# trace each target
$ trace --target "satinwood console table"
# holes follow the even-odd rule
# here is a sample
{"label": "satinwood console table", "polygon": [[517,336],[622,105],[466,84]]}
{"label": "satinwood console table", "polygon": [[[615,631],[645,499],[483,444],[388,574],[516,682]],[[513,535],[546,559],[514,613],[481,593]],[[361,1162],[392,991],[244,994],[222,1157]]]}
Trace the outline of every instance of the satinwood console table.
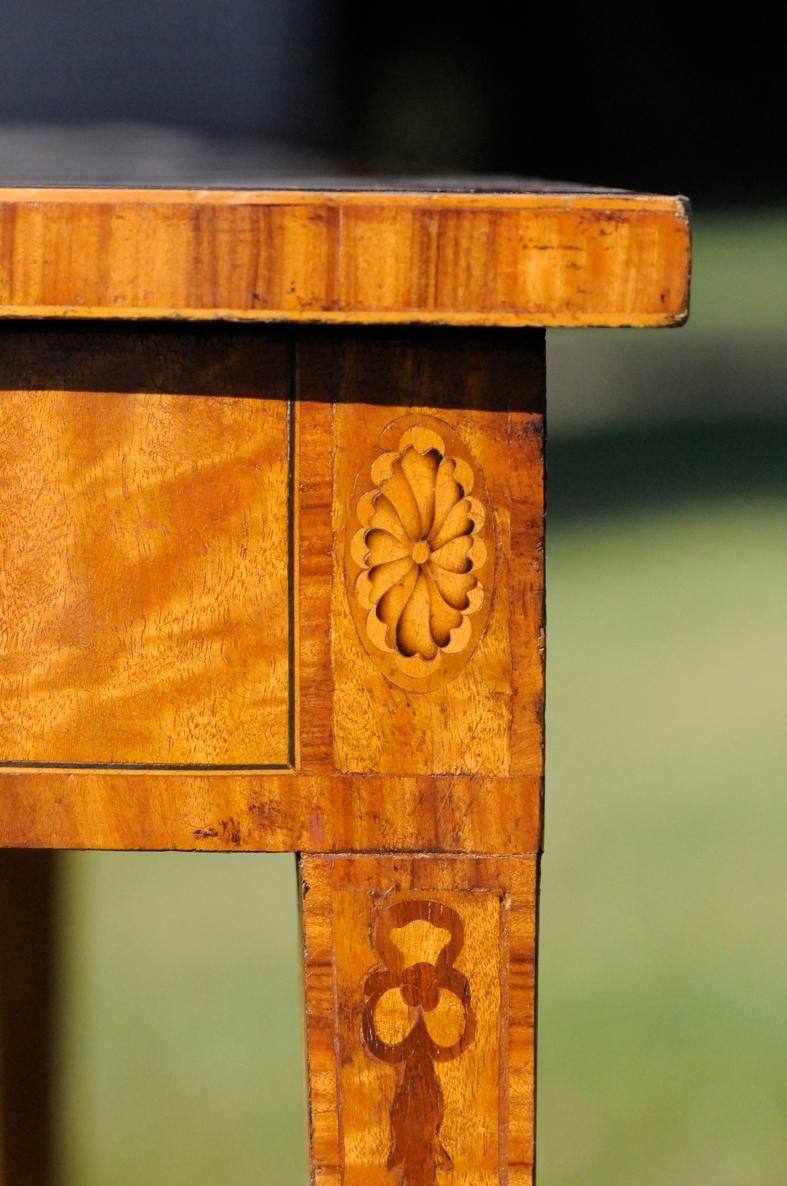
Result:
{"label": "satinwood console table", "polygon": [[[525,1186],[532,1181],[534,1150],[534,1018],[538,869],[542,832],[544,661],[544,328],[559,326],[671,326],[686,319],[690,242],[686,203],[679,198],[523,183],[483,185],[340,186],[218,189],[22,188],[0,190],[0,844],[9,848],[293,852],[300,859],[312,1181],[320,1186]],[[12,1110],[20,1042],[19,1027],[5,1048],[4,1093]],[[14,902],[4,901],[5,930],[12,929]]]}

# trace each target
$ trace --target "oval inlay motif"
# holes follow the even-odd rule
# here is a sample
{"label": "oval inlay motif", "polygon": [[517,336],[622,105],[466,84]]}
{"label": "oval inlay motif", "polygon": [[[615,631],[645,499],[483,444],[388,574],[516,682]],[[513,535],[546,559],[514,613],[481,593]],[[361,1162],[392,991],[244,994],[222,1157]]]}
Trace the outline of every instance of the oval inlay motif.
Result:
{"label": "oval inlay motif", "polygon": [[351,590],[362,640],[393,682],[415,690],[429,690],[438,679],[451,677],[468,660],[488,616],[492,568],[486,500],[476,467],[450,427],[426,417],[406,417],[386,431],[397,447],[381,453],[371,465],[372,487],[357,501],[357,528],[350,542],[350,555],[357,571]]}

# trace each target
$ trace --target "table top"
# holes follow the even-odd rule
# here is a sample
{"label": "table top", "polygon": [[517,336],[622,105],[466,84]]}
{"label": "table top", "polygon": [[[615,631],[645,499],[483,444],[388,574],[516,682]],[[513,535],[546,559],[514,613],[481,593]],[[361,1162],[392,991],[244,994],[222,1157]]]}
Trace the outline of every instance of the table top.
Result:
{"label": "table top", "polygon": [[[665,326],[682,324],[688,312],[690,237],[688,203],[683,197],[633,193],[523,178],[282,177],[260,171],[223,176],[209,171],[203,182],[181,167],[168,179],[140,185],[123,185],[122,174],[96,175],[99,184],[72,184],[61,169],[60,184],[5,185],[0,188],[0,317],[135,318],[353,324],[433,324],[477,326]],[[72,175],[83,182],[89,174],[77,168]]]}

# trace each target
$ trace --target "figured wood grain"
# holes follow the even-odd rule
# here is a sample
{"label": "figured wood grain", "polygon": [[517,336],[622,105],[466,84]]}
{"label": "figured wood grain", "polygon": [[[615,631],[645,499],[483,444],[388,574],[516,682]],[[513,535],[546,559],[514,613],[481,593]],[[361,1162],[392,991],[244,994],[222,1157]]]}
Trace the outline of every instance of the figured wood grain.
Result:
{"label": "figured wood grain", "polygon": [[[7,555],[26,555],[30,582],[16,578],[17,609],[7,597],[0,605],[5,641],[0,663],[17,699],[1,702],[0,729],[26,745],[31,766],[0,771],[0,843],[33,847],[302,851],[534,852],[541,837],[543,561],[542,473],[543,336],[477,331],[305,330],[87,327],[44,325],[1,330],[0,388],[16,410],[6,437],[5,498],[15,511],[2,521]],[[380,450],[380,428],[414,408],[420,420],[452,421],[453,449],[472,457],[489,516],[488,623],[476,646],[428,692],[414,694],[390,682],[364,646],[352,614],[344,526],[354,515],[353,491]],[[238,695],[225,706],[228,714],[259,707],[244,736],[249,765],[263,764],[276,737],[286,759],[284,701],[288,664],[294,666],[294,772],[123,771],[122,757],[158,758],[178,695],[193,714],[196,685],[175,678],[187,673],[194,639],[173,632],[170,666],[130,685],[124,712],[105,693],[114,662],[140,663],[138,638],[127,655],[120,630],[135,596],[160,618],[178,589],[189,595],[189,564],[180,546],[128,567],[122,580],[104,578],[114,539],[111,528],[126,503],[121,478],[151,461],[149,404],[166,403],[164,448],[182,467],[171,483],[141,488],[148,532],[189,540],[195,566],[202,548],[220,556],[240,546],[249,563],[248,580],[227,588],[223,606],[206,596],[200,604],[216,621],[218,667],[205,673],[215,697],[222,676],[238,676]],[[82,594],[70,619],[43,595],[25,604],[49,558],[64,554],[58,534],[31,531],[29,490],[63,508],[45,482],[17,484],[26,465],[41,477],[40,436],[66,459],[78,491],[89,490],[77,542],[84,550]],[[269,449],[275,435],[279,497],[270,508],[278,533],[259,529],[255,550],[238,515],[250,450]],[[20,634],[33,643],[48,626],[54,655],[69,622],[84,620],[84,646],[68,651],[68,669],[41,659],[35,684]],[[51,715],[65,718],[73,698],[88,700],[88,712],[57,734],[38,711],[43,677]],[[83,477],[81,415],[95,440],[104,441],[107,461]],[[271,623],[276,624],[275,692],[249,666],[252,656],[271,654]],[[137,750],[112,751],[115,761],[102,770],[80,770],[78,761],[131,738]],[[288,539],[293,542],[293,630],[287,638],[284,586]],[[209,754],[202,731],[182,735],[180,757],[197,761]],[[295,440],[285,432],[284,398],[295,397]],[[288,484],[294,499],[291,532],[281,531]],[[264,583],[272,566],[281,576],[276,597]],[[46,759],[62,761],[64,769],[46,769]],[[122,436],[118,415],[134,431]],[[264,612],[249,612],[265,596]]]}
{"label": "figured wood grain", "polygon": [[330,653],[330,595],[334,570],[334,547],[331,506],[333,452],[333,405],[326,397],[326,371],[335,357],[328,342],[321,346],[308,340],[299,342],[295,355],[295,390],[300,428],[298,443],[299,455],[299,502],[297,516],[300,541],[298,582],[299,592],[299,614],[298,653],[300,717],[300,770],[304,773],[324,773],[333,770],[331,724],[333,690]]}
{"label": "figured wood grain", "polygon": [[690,239],[685,199],[639,194],[584,192],[413,192],[273,190],[207,190],[0,188],[0,317],[237,319],[261,321],[536,326],[630,325],[655,326],[680,324],[687,316]]}
{"label": "figured wood grain", "polygon": [[[522,1186],[532,1181],[535,916],[537,866],[535,858],[437,858],[424,854],[413,857],[305,857],[302,862],[304,938],[312,1156],[315,1182],[340,1181],[346,1186],[384,1186],[406,1181],[409,1186],[433,1186],[448,1180],[455,1186],[495,1186],[506,1181]],[[430,1050],[429,1067],[422,1065],[425,1050]],[[441,992],[429,992],[442,979]]]}
{"label": "figured wood grain", "polygon": [[[544,420],[512,406],[509,416],[509,446],[514,462],[508,466],[509,494],[511,507],[510,574],[512,593],[510,621],[510,640],[513,690],[511,740],[511,769],[517,774],[534,769],[543,772],[544,725],[545,638],[546,622],[544,556],[545,548],[545,497]],[[544,359],[542,355],[532,363],[538,382],[544,386]]]}
{"label": "figured wood grain", "polygon": [[242,334],[154,333],[45,334],[4,328],[0,359],[0,763],[42,765],[289,766],[292,705],[288,652],[291,633],[289,575],[289,356],[286,344]]}
{"label": "figured wood grain", "polygon": [[394,777],[256,773],[208,774],[144,772],[24,770],[0,772],[0,847],[81,849],[282,852],[419,851],[426,846],[436,852],[535,852],[541,848],[542,822],[540,777]]}

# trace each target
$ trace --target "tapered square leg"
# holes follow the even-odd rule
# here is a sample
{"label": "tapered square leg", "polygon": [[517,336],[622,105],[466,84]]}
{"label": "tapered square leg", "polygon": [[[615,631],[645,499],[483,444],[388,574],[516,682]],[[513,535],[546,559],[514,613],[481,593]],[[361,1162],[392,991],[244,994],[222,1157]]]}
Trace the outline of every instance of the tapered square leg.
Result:
{"label": "tapered square leg", "polygon": [[316,1186],[523,1186],[532,1182],[535,946],[537,858],[417,856],[309,856],[301,860],[306,996],[312,1180]]}

